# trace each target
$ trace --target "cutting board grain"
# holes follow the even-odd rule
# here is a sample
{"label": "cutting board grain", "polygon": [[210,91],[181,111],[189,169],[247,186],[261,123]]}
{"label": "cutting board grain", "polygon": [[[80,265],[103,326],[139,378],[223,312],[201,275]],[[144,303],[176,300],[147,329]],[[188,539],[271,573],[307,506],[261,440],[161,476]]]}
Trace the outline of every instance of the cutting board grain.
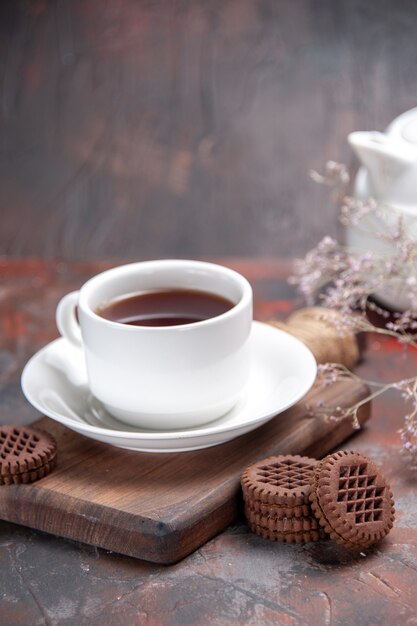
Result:
{"label": "cutting board grain", "polygon": [[[310,412],[319,399],[327,406],[349,406],[366,397],[368,391],[365,385],[344,381],[323,389],[314,388],[304,400],[258,429],[227,443],[208,449],[185,453],[155,454],[126,451],[84,437],[45,417],[34,424],[52,433],[58,444],[58,461],[56,469],[47,477],[30,485],[0,486],[0,518],[36,529],[153,562],[168,564],[180,560],[235,521],[241,510],[240,475],[245,467],[255,461],[276,453],[303,454],[319,458],[336,447],[354,431],[351,419],[332,423]],[[370,416],[370,403],[362,406],[359,413],[360,422],[364,423]]]}

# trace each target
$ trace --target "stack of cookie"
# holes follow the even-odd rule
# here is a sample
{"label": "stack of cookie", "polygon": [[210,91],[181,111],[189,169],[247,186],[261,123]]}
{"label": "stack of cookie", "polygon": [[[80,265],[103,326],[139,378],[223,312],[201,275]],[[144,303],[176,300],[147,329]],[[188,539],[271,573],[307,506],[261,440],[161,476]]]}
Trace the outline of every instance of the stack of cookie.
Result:
{"label": "stack of cookie", "polygon": [[7,485],[33,482],[45,476],[56,466],[57,447],[54,438],[47,432],[28,426],[0,426],[0,485]]}
{"label": "stack of cookie", "polygon": [[245,506],[245,514],[251,530],[266,539],[290,543],[304,543],[328,536],[351,549],[363,549],[382,539],[392,529],[394,518],[394,505],[391,491],[380,470],[373,461],[357,453],[343,451],[327,456],[321,461],[302,456],[284,455],[268,458],[256,463],[245,470],[241,481]]}
{"label": "stack of cookie", "polygon": [[265,538],[278,541],[299,543],[317,540],[325,534],[320,528],[317,519],[313,514],[309,500],[314,469],[318,461],[305,457],[288,455],[268,458],[248,468],[244,473],[242,479],[242,486],[245,503],[245,513],[250,529]]}

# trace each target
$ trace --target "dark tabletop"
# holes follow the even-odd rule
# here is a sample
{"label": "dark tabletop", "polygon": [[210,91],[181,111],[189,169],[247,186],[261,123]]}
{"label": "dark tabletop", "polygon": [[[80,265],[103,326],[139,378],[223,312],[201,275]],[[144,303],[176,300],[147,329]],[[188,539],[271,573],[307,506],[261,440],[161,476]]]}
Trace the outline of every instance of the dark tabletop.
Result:
{"label": "dark tabletop", "polygon": [[[398,515],[394,529],[380,545],[354,557],[331,541],[299,546],[284,545],[266,541],[252,534],[242,519],[175,566],[158,566],[0,521],[0,625],[105,624],[219,624],[290,625],[364,624],[416,624],[417,546],[417,471],[413,472],[401,452],[398,432],[406,409],[398,395],[391,391],[375,401],[371,420],[366,428],[347,443],[346,448],[359,450],[379,463],[392,487]],[[0,293],[0,422],[5,423],[29,423],[40,416],[23,398],[19,383],[22,367],[31,355],[57,335],[54,319],[55,306],[63,294],[79,286],[91,275],[111,265],[103,263],[73,263],[2,259]],[[243,273],[253,283],[255,298],[255,317],[259,319],[284,318],[299,302],[285,279],[290,266],[276,261],[243,261],[228,259],[223,262]],[[417,354],[404,352],[394,341],[372,336],[358,371],[368,379],[395,380],[414,375],[417,364]]]}

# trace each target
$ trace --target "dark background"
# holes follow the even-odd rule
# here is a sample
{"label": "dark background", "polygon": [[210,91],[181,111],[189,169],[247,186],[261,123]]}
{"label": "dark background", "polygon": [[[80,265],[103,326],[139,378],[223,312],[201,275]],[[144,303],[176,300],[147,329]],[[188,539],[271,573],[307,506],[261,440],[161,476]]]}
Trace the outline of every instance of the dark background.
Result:
{"label": "dark background", "polygon": [[326,233],[338,234],[337,212],[327,190],[309,180],[308,169],[321,169],[328,158],[353,163],[345,137],[351,130],[382,130],[395,116],[417,104],[417,3],[413,0],[214,0],[206,1],[2,0],[0,4],[0,254],[60,257],[69,259],[219,256],[290,256],[304,253]]}

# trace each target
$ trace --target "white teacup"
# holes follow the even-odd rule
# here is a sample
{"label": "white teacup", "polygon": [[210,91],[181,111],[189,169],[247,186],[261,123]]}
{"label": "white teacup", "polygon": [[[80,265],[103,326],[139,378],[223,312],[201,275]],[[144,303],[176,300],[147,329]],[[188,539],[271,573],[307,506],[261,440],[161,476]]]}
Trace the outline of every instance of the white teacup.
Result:
{"label": "white teacup", "polygon": [[[241,395],[249,376],[250,366],[249,336],[252,322],[252,290],[248,281],[237,272],[219,265],[191,260],[159,260],[128,264],[104,272],[87,281],[79,291],[68,294],[59,303],[56,315],[57,326],[62,336],[74,345],[84,350],[91,392],[114,416],[131,425],[155,429],[177,429],[197,426],[221,417],[235,405]],[[185,289],[203,291],[221,296],[233,302],[234,306],[223,314],[205,320],[179,326],[134,326],[107,320],[96,311],[118,298],[140,292],[159,289]],[[79,323],[75,314],[77,306]]]}

